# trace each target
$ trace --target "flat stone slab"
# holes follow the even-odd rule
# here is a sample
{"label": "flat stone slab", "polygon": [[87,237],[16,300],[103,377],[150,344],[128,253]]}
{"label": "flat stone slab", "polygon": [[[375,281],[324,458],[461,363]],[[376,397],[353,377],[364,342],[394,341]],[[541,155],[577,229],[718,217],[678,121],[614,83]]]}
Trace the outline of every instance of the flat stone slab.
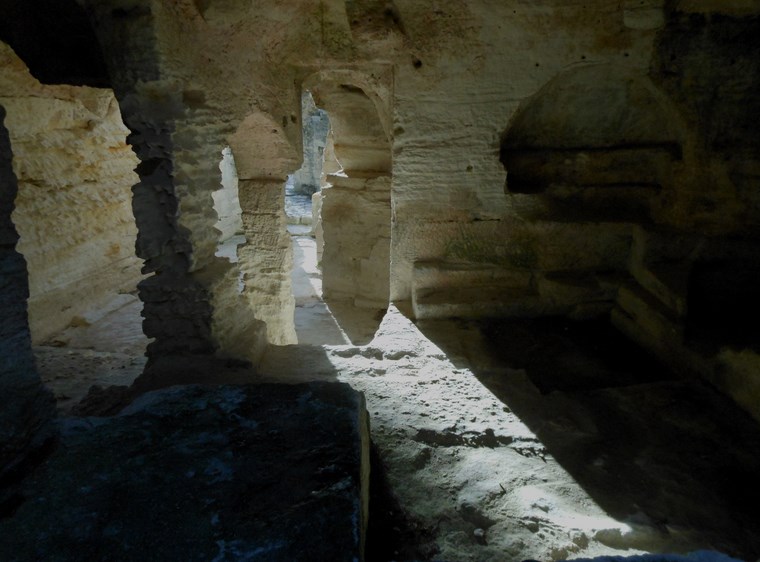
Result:
{"label": "flat stone slab", "polygon": [[160,560],[211,561],[361,560],[368,503],[368,423],[363,396],[343,383],[311,383],[294,385],[267,384],[244,386],[179,386],[143,395],[116,417],[63,419],[61,443],[52,456],[23,482],[23,501],[12,517],[0,520],[0,561]]}

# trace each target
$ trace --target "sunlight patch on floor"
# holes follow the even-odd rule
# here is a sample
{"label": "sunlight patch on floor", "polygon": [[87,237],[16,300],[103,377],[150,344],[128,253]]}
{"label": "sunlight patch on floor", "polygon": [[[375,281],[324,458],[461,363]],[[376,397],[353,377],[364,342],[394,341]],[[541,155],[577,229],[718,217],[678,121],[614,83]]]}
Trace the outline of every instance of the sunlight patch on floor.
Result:
{"label": "sunlight patch on floor", "polygon": [[[531,430],[466,368],[458,367],[404,315],[391,304],[375,338],[367,346],[290,346],[268,350],[260,371],[279,380],[336,380],[345,382],[364,393],[371,419],[373,441],[380,448],[394,492],[411,518],[436,531],[436,545],[441,559],[468,560],[509,559],[520,557],[553,560],[577,555],[631,553],[631,527],[608,516],[552,457]],[[611,548],[598,538],[613,537],[620,543]],[[524,373],[504,371],[505,376],[521,377]]]}

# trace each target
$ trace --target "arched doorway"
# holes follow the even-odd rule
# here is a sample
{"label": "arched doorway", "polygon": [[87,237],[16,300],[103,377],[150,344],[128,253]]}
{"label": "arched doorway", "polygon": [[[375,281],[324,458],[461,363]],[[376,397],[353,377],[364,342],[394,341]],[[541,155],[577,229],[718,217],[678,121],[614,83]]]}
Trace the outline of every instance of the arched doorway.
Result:
{"label": "arched doorway", "polygon": [[373,335],[389,302],[390,286],[391,186],[392,167],[387,102],[361,74],[347,71],[323,71],[304,81],[303,88],[311,91],[317,106],[326,111],[330,118],[331,132],[325,151],[325,161],[330,164],[323,175],[321,193],[318,199],[319,210],[317,228],[320,233],[322,285],[325,300],[344,331],[353,343],[366,343]]}

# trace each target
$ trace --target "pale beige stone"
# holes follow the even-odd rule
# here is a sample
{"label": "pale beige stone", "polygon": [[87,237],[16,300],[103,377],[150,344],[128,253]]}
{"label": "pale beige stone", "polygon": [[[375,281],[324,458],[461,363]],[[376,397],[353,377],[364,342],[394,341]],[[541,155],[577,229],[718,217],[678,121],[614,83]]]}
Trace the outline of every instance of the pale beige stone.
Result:
{"label": "pale beige stone", "polygon": [[106,307],[122,293],[136,291],[142,263],[134,254],[136,231],[131,204],[131,188],[138,180],[134,170],[137,160],[126,141],[128,130],[122,122],[117,102],[110,90],[65,86],[45,86],[36,81],[9,47],[0,42],[0,103],[8,112],[6,124],[11,136],[14,169],[20,183],[13,219],[21,237],[17,247],[27,261],[30,284],[29,316],[33,342],[38,343],[62,330],[78,317]]}

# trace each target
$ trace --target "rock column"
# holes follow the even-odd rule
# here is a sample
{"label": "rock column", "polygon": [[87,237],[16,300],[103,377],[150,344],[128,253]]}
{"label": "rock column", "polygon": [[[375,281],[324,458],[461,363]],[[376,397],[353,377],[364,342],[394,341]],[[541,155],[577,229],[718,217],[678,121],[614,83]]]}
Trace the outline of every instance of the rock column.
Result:
{"label": "rock column", "polygon": [[207,104],[204,91],[183,89],[179,81],[168,78],[157,41],[151,2],[140,0],[127,10],[92,1],[89,6],[94,28],[98,31],[124,121],[131,131],[128,140],[141,162],[137,168],[141,182],[133,187],[133,209],[138,229],[136,252],[144,261],[143,273],[154,273],[138,286],[140,297],[144,304],[144,332],[155,341],[148,346],[149,368],[160,358],[220,355],[245,359],[255,359],[263,347],[262,330],[237,288],[239,273],[236,265],[215,257],[218,234],[214,227],[218,217],[214,211],[212,193],[221,187],[217,156],[224,145],[221,120],[214,107]]}
{"label": "rock column", "polygon": [[[8,481],[33,451],[41,446],[53,433],[51,421],[54,414],[54,403],[51,394],[44,389],[34,364],[27,315],[28,286],[26,264],[23,256],[16,251],[18,235],[11,219],[17,188],[17,182],[12,167],[12,154],[8,132],[4,125],[6,111],[0,105],[0,308],[3,312],[3,318],[0,324],[0,394],[3,398],[3,407],[0,411],[0,485]],[[0,494],[0,503],[5,499]]]}

